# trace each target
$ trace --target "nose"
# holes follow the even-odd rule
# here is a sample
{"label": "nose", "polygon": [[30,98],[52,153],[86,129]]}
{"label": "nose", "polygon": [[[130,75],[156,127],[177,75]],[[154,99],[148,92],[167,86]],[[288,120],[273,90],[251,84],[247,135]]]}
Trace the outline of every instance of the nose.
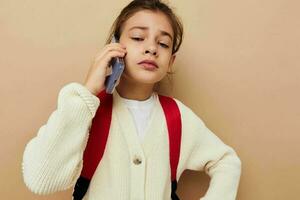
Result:
{"label": "nose", "polygon": [[155,45],[153,44],[149,45],[148,45],[145,50],[144,53],[145,54],[149,54],[149,53],[155,56],[157,55],[157,49]]}
{"label": "nose", "polygon": [[157,55],[157,52],[153,50],[146,50],[145,53],[146,54],[150,53],[151,54],[155,56]]}

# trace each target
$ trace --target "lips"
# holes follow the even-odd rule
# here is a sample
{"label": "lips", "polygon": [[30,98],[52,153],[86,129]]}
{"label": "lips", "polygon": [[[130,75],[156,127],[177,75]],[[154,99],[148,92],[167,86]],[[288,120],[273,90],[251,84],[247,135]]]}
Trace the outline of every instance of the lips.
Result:
{"label": "lips", "polygon": [[138,63],[139,64],[143,64],[145,66],[158,68],[158,66],[155,61],[151,60],[144,60]]}

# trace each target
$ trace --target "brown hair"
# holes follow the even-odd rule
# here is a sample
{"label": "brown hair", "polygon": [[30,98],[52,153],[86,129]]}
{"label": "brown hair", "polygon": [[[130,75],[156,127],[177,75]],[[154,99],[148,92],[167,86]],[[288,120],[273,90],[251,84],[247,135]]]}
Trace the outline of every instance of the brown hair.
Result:
{"label": "brown hair", "polygon": [[[172,54],[175,54],[179,49],[181,45],[183,38],[183,25],[180,19],[172,10],[169,6],[159,0],[133,0],[133,1],[129,3],[126,7],[123,8],[119,15],[115,20],[110,30],[109,36],[108,37],[105,44],[109,44],[113,35],[119,40],[121,35],[124,22],[137,12],[143,10],[159,11],[165,14],[168,18],[172,27],[174,36],[172,47]],[[168,72],[168,74],[173,74],[173,72]],[[171,82],[170,78],[168,77],[170,82]]]}

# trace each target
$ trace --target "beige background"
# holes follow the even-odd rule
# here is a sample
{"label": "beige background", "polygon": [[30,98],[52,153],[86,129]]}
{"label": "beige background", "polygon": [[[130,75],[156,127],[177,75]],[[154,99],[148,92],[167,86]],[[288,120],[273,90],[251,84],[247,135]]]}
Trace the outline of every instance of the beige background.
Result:
{"label": "beige background", "polygon": [[[209,128],[225,142],[235,149],[242,161],[242,174],[237,200],[266,200],[299,199],[300,165],[299,147],[300,113],[299,103],[300,99],[300,41],[299,0],[271,0],[225,1],[174,0],[170,2],[185,24],[185,38],[175,63],[174,90],[172,94],[194,110],[205,122]],[[121,0],[104,1],[96,0],[77,1],[61,0],[45,1],[33,0],[29,1],[1,0],[0,5],[0,91],[1,162],[0,181],[1,199],[50,199],[54,200],[71,199],[71,189],[66,191],[47,196],[39,196],[30,192],[24,185],[21,172],[22,155],[26,143],[35,136],[39,127],[46,122],[51,113],[56,109],[58,91],[66,84],[74,81],[83,82],[93,56],[103,46],[111,24],[118,13],[129,1]],[[179,193],[183,200],[196,200],[205,193],[210,180],[204,173],[185,171],[179,182]],[[161,91],[168,93],[167,86]]]}

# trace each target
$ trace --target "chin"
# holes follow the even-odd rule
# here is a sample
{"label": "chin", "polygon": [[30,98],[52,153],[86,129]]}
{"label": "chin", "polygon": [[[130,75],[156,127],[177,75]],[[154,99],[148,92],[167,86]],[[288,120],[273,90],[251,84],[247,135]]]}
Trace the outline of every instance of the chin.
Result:
{"label": "chin", "polygon": [[144,77],[141,76],[137,77],[133,77],[133,80],[138,83],[147,84],[154,84],[159,81],[157,78],[153,78],[148,76],[149,77]]}
{"label": "chin", "polygon": [[134,68],[136,69],[125,70],[124,72],[124,76],[125,74],[126,78],[130,79],[135,82],[146,84],[154,84],[158,82],[162,79],[163,79],[163,75],[162,74],[159,70],[155,71],[148,71],[144,69],[140,68]]}
{"label": "chin", "polygon": [[151,75],[142,73],[138,73],[130,76],[126,76],[129,78],[133,81],[137,83],[144,84],[154,84],[160,81],[159,77],[156,76],[158,75]]}

